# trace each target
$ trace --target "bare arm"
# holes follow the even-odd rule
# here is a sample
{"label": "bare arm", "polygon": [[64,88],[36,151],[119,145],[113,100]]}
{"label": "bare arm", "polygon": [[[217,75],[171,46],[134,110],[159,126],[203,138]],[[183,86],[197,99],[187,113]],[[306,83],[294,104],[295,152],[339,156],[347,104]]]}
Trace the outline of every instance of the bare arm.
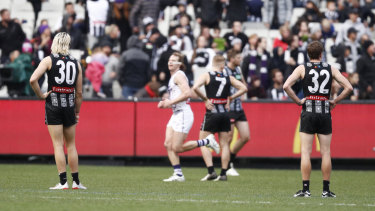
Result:
{"label": "bare arm", "polygon": [[176,73],[179,74],[175,76],[174,79],[174,83],[180,88],[181,92],[181,94],[176,98],[172,100],[166,99],[160,102],[159,103],[158,107],[161,108],[168,108],[173,105],[186,100],[191,96],[190,87],[189,87],[187,79],[184,76],[184,75]]}
{"label": "bare arm", "polygon": [[332,68],[332,73],[333,79],[335,79],[344,89],[339,96],[330,102],[332,108],[334,108],[336,104],[347,97],[353,90],[353,88],[349,81],[339,72],[339,70],[333,67]]}
{"label": "bare arm", "polygon": [[76,84],[75,95],[75,100],[76,104],[75,106],[75,110],[77,121],[78,121],[80,110],[82,102],[82,69],[79,63],[77,63],[78,65],[78,69],[79,71],[77,80]]}
{"label": "bare arm", "polygon": [[42,93],[40,87],[38,83],[38,81],[43,74],[49,69],[51,68],[52,62],[51,58],[49,57],[45,57],[40,63],[37,68],[32,75],[30,79],[30,84],[31,86],[38,98],[43,100],[47,98],[48,96],[52,91],[50,91],[46,93]]}
{"label": "bare arm", "polygon": [[233,99],[234,99],[242,95],[247,92],[247,88],[242,81],[240,81],[236,79],[232,76],[230,76],[230,79],[231,85],[237,89],[237,92],[232,95],[229,97],[230,101]]}
{"label": "bare arm", "polygon": [[202,86],[208,84],[209,80],[209,74],[207,73],[203,73],[205,74],[202,74],[194,84],[193,88],[192,88],[195,93],[204,101],[206,101],[209,99],[198,89]]}
{"label": "bare arm", "polygon": [[212,110],[213,109],[213,105],[211,101],[199,90],[200,87],[209,83],[210,77],[209,78],[209,73],[205,73],[201,75],[195,83],[193,87],[193,91],[205,102],[205,105],[208,110]]}
{"label": "bare arm", "polygon": [[298,79],[302,78],[304,70],[305,70],[303,65],[299,65],[288,78],[285,83],[284,82],[283,88],[288,95],[296,104],[301,105],[305,102],[305,98],[301,100],[300,100],[292,89],[292,87],[296,82]]}

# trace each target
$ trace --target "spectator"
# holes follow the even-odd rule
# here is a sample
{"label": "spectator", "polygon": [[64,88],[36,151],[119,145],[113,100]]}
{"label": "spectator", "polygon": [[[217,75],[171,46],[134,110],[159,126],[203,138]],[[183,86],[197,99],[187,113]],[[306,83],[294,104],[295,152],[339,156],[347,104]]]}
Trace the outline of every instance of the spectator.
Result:
{"label": "spectator", "polygon": [[177,26],[172,28],[170,34],[172,35],[171,39],[173,39],[175,43],[175,47],[180,51],[189,51],[193,50],[193,46],[190,38],[183,33],[183,29],[181,25],[177,25]]}
{"label": "spectator", "polygon": [[261,80],[256,76],[252,76],[251,83],[249,87],[248,88],[248,94],[247,92],[248,99],[252,100],[256,100],[266,98],[267,96],[264,88],[261,83]]}
{"label": "spectator", "polygon": [[105,65],[107,64],[108,60],[108,56],[106,51],[110,50],[110,48],[105,48],[106,45],[101,46],[101,43],[96,43],[93,47],[93,52],[91,56],[92,60],[91,61],[88,65],[86,71],[85,69],[85,74],[86,78],[90,81],[94,89],[93,96],[94,97],[106,98],[107,97],[103,92],[102,88],[103,78],[103,74],[105,71]]}
{"label": "spectator", "polygon": [[[202,25],[204,26],[201,26],[201,31],[200,36],[204,36],[205,37],[207,42],[207,46],[205,47],[211,47],[213,42],[213,38],[214,39],[210,33],[210,28],[206,26]],[[218,26],[217,28],[219,28]]]}
{"label": "spectator", "polygon": [[333,24],[327,19],[323,19],[321,23],[321,30],[323,39],[325,40],[329,38],[333,38],[336,34],[336,32]]}
{"label": "spectator", "polygon": [[8,92],[9,96],[15,97],[22,96],[29,96],[34,94],[28,82],[34,70],[32,66],[31,53],[31,46],[29,42],[28,44],[29,46],[24,48],[26,52],[21,54],[18,50],[15,50],[10,53],[10,63],[5,66],[12,69],[12,81],[9,83],[7,83]]}
{"label": "spectator", "polygon": [[298,35],[301,41],[303,42],[307,42],[310,36],[310,29],[309,29],[307,20],[300,18],[292,28],[292,33]]}
{"label": "spectator", "polygon": [[241,23],[247,21],[247,15],[246,0],[222,0],[226,5],[226,20],[229,21],[228,24],[231,25],[236,21],[240,22]]}
{"label": "spectator", "polygon": [[343,23],[350,17],[348,16],[349,12],[349,8],[347,4],[346,6],[346,1],[344,0],[338,0],[337,2],[337,6],[338,10],[337,10],[339,17],[338,15],[338,19],[340,23]]}
{"label": "spectator", "polygon": [[95,43],[97,43],[99,37],[103,36],[105,32],[105,26],[107,23],[107,19],[109,8],[109,4],[107,0],[87,0],[87,10],[89,21],[89,28],[88,43],[88,47],[91,49]]}
{"label": "spectator", "polygon": [[101,87],[104,94],[109,98],[113,98],[113,89],[112,89],[114,81],[117,80],[118,76],[118,66],[119,60],[117,54],[111,54],[111,43],[107,41],[102,41],[101,45],[104,53],[108,56],[108,61],[105,65],[105,70],[102,77],[102,85]]}
{"label": "spectator", "polygon": [[359,42],[357,42],[357,30],[353,27],[348,29],[347,34],[348,39],[345,43],[345,44],[343,45],[348,46],[351,48],[350,53],[351,51],[350,56],[353,61],[354,65],[353,68],[356,69],[356,65],[355,64],[358,59],[359,58],[362,51]]}
{"label": "spectator", "polygon": [[[349,96],[346,98],[352,101],[357,101],[359,98],[359,77],[358,73],[355,72],[348,75],[348,79],[351,84],[353,88],[353,92],[351,92]],[[342,92],[343,88],[341,88],[340,93]]]}
{"label": "spectator", "polygon": [[31,3],[33,8],[34,14],[34,22],[33,29],[35,29],[37,20],[38,20],[38,15],[41,10],[41,8],[42,2],[45,0],[26,0]]}
{"label": "spectator", "polygon": [[351,48],[350,46],[347,46],[339,48],[344,50],[344,51],[338,58],[336,62],[337,63],[340,65],[340,72],[345,72],[350,74],[355,72],[354,64],[355,66],[355,64],[351,56]]}
{"label": "spectator", "polygon": [[285,26],[281,26],[279,30],[280,32],[281,38],[276,38],[274,39],[273,48],[281,47],[284,50],[286,50],[291,42],[292,40],[292,35],[290,30],[288,26],[284,25]]}
{"label": "spectator", "polygon": [[324,17],[324,16],[320,11],[316,4],[315,3],[311,1],[307,1],[305,8],[305,12],[302,16],[302,18],[306,20],[310,23],[311,22],[320,22]]}
{"label": "spectator", "polygon": [[105,27],[105,34],[102,38],[101,36],[101,42],[105,41],[109,43],[111,48],[111,53],[120,54],[120,48],[119,39],[121,34],[118,26],[114,24],[112,24],[110,25]]}
{"label": "spectator", "polygon": [[64,6],[64,11],[62,15],[58,18],[54,27],[53,26],[53,31],[56,32],[60,32],[62,27],[64,26],[67,21],[67,19],[72,16],[74,21],[76,18],[76,13],[74,8],[74,4],[71,2],[66,2]]}
{"label": "spectator", "polygon": [[259,38],[256,43],[254,47],[256,48],[249,53],[246,57],[244,57],[241,67],[241,68],[243,72],[244,79],[249,87],[251,87],[252,82],[252,78],[255,76],[260,79],[261,83],[261,86],[264,88],[268,87],[269,76],[268,75],[268,60],[271,58],[269,53],[268,53],[266,49],[267,47],[267,39],[265,38]]}
{"label": "spectator", "polygon": [[355,9],[351,9],[349,13],[349,19],[345,21],[341,28],[338,32],[336,40],[336,45],[337,45],[342,42],[348,40],[347,33],[350,27],[351,29],[352,27],[356,29],[358,33],[357,34],[357,41],[359,41],[359,39],[362,35],[366,33],[370,35],[368,31],[358,17],[359,17],[359,12],[357,8],[353,8]]}
{"label": "spectator", "polygon": [[235,38],[239,38],[242,42],[242,45],[240,51],[242,51],[242,50],[247,42],[248,42],[248,37],[242,31],[242,26],[241,22],[237,21],[234,21],[232,25],[232,32],[229,32],[224,35],[224,39],[225,39],[228,46],[227,45],[227,49],[231,49],[233,47],[231,43]]}
{"label": "spectator", "polygon": [[190,23],[189,19],[187,15],[184,15],[180,17],[179,25],[181,26],[182,30],[182,34],[185,34],[183,35],[189,37],[189,38],[192,44],[194,41],[194,37],[193,33],[192,28],[190,25]]}
{"label": "spectator", "polygon": [[109,22],[110,24],[114,24],[118,26],[120,31],[121,36],[120,37],[120,53],[124,52],[126,49],[127,39],[132,35],[132,31],[130,26],[129,19],[130,9],[131,7],[128,1],[122,0],[115,0],[111,9],[111,14]]}
{"label": "spectator", "polygon": [[52,38],[52,34],[49,26],[47,25],[42,25],[39,27],[38,34],[39,32],[40,36],[36,37],[31,40],[31,43],[34,44],[34,48],[37,53],[39,60],[41,60],[45,57],[51,54]]}
{"label": "spectator", "polygon": [[139,40],[137,36],[133,34],[128,40],[127,50],[121,55],[118,68],[119,70],[119,81],[122,87],[122,94],[125,99],[131,97],[140,89],[144,87],[149,80],[150,59],[148,55],[142,51],[143,44],[141,40]]}
{"label": "spectator", "polygon": [[75,15],[68,15],[66,21],[66,23],[61,27],[59,31],[61,32],[65,32],[69,34],[71,38],[70,48],[73,49],[79,49],[83,50],[85,49],[85,45],[83,41],[83,36],[81,32],[78,28],[74,27],[74,19]]}
{"label": "spectator", "polygon": [[213,39],[213,41],[211,45],[207,45],[212,47],[216,53],[223,53],[225,50],[226,43],[225,39],[220,36],[220,28],[214,28]]}
{"label": "spectator", "polygon": [[159,92],[160,87],[160,83],[154,79],[146,84],[146,86],[139,90],[137,92],[134,96],[134,97],[139,98],[155,98],[160,97]]}
{"label": "spectator", "polygon": [[248,12],[248,16],[247,21],[254,22],[261,22],[262,20],[262,8],[264,4],[262,0],[248,0],[246,1]]}
{"label": "spectator", "polygon": [[10,17],[10,13],[8,9],[2,9],[0,12],[1,19],[0,26],[0,42],[1,56],[0,63],[4,63],[9,61],[9,57],[10,53],[11,52],[15,50],[21,51],[22,47],[22,43],[23,43],[26,37],[26,36],[21,27],[19,24],[14,22]]}
{"label": "spectator", "polygon": [[180,23],[180,19],[182,16],[186,16],[187,17],[189,22],[192,21],[192,17],[191,16],[187,14],[186,10],[186,6],[187,6],[186,0],[178,0],[177,4],[178,10],[179,12],[174,16],[173,21],[173,25],[176,25]]}
{"label": "spectator", "polygon": [[273,83],[273,87],[268,90],[267,93],[268,98],[269,98],[276,101],[283,101],[288,99],[288,97],[284,90],[283,89],[284,78],[282,72],[278,69],[273,69],[271,72],[272,79]]}
{"label": "spectator", "polygon": [[359,75],[360,97],[363,99],[375,99],[375,61],[374,57],[375,55],[375,48],[374,43],[370,40],[366,41],[365,41],[362,47],[364,52],[360,58],[358,60],[356,64],[357,68],[357,71]]}
{"label": "spectator", "polygon": [[[363,6],[361,8],[359,0],[352,0],[352,8],[358,9],[359,13],[359,16],[364,24],[366,28],[368,27],[372,28],[374,26],[375,22],[375,16],[373,12],[371,11],[371,7]],[[369,18],[371,20],[368,22]]]}
{"label": "spectator", "polygon": [[292,0],[277,0],[279,1],[266,0],[264,6],[264,10],[263,21],[265,24],[267,28],[274,29],[279,29],[280,26],[285,25],[283,24],[289,25],[291,19],[293,6],[292,4]]}
{"label": "spectator", "polygon": [[257,34],[253,34],[249,36],[248,41],[248,42],[243,49],[242,53],[242,57],[244,58],[249,55],[253,52],[255,51],[256,53],[257,49],[258,38]]}
{"label": "spectator", "polygon": [[326,19],[330,21],[331,23],[336,22],[338,22],[339,17],[339,13],[337,12],[336,3],[335,1],[327,1],[327,9],[324,14]]}
{"label": "spectator", "polygon": [[153,19],[153,24],[156,25],[158,19],[160,8],[160,1],[158,0],[136,0],[133,6],[132,7],[130,15],[130,25],[132,28],[133,33],[139,33],[143,34],[144,32],[143,30],[144,26],[142,22],[142,21],[145,17],[149,17]]}
{"label": "spectator", "polygon": [[200,24],[202,26],[206,26],[210,28],[214,28],[219,27],[219,22],[221,18],[222,10],[222,5],[221,0],[204,0],[206,1],[198,0],[193,0],[196,18],[196,22]]}
{"label": "spectator", "polygon": [[194,67],[195,65],[199,67],[208,67],[210,68],[212,64],[212,60],[215,55],[215,52],[210,48],[206,48],[207,44],[206,45],[207,42],[204,36],[199,36],[197,39],[197,47],[193,50],[193,54],[191,59],[191,63],[193,66],[193,70],[194,72]]}

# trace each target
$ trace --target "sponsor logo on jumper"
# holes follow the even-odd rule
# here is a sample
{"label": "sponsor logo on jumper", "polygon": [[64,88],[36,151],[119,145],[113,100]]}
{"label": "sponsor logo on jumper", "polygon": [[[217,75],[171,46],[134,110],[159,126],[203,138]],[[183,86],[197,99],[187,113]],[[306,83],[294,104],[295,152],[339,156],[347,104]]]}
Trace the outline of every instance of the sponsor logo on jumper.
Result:
{"label": "sponsor logo on jumper", "polygon": [[227,103],[227,99],[211,99],[213,98],[210,99],[213,104],[226,104]]}
{"label": "sponsor logo on jumper", "polygon": [[328,98],[323,96],[311,95],[305,98],[308,100],[328,100]]}
{"label": "sponsor logo on jumper", "polygon": [[52,91],[54,92],[61,93],[72,93],[74,92],[74,88],[64,87],[54,87],[56,86],[52,87]]}

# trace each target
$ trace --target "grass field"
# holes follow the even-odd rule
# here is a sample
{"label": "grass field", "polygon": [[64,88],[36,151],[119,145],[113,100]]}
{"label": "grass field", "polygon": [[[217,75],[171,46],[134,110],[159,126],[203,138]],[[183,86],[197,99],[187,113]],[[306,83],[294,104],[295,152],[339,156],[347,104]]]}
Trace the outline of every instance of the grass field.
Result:
{"label": "grass field", "polygon": [[[240,177],[229,177],[228,182],[199,182],[206,173],[206,168],[182,168],[187,182],[179,183],[165,183],[160,180],[169,177],[172,173],[172,169],[164,167],[119,167],[97,166],[80,166],[80,178],[83,184],[88,187],[88,190],[67,190],[51,191],[47,187],[54,186],[58,181],[55,165],[0,165],[0,210],[137,210],[247,210],[354,210],[375,210],[375,171],[334,171],[332,177],[331,190],[336,193],[337,198],[320,198],[322,188],[320,171],[313,171],[310,186],[312,198],[293,198],[292,195],[301,187],[300,174],[298,170],[273,170],[239,169]],[[68,181],[71,187],[71,176]]]}

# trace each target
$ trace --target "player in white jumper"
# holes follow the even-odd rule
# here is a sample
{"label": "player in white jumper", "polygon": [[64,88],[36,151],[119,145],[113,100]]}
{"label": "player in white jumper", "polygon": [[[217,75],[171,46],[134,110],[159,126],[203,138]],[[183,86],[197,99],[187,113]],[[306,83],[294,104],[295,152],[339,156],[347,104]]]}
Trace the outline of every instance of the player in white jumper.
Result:
{"label": "player in white jumper", "polygon": [[189,104],[189,100],[191,93],[187,78],[184,72],[180,70],[183,66],[183,55],[175,51],[170,57],[168,63],[168,67],[171,74],[171,78],[168,85],[169,98],[159,101],[158,108],[172,108],[173,114],[167,125],[166,134],[164,145],[166,148],[168,153],[168,157],[174,169],[173,175],[167,179],[162,180],[165,182],[177,181],[181,182],[185,181],[180,165],[180,161],[178,153],[180,153],[194,149],[198,147],[205,146],[212,148],[216,153],[220,153],[220,148],[213,135],[209,135],[205,139],[194,141],[190,141],[184,142],[193,124],[194,116]]}

